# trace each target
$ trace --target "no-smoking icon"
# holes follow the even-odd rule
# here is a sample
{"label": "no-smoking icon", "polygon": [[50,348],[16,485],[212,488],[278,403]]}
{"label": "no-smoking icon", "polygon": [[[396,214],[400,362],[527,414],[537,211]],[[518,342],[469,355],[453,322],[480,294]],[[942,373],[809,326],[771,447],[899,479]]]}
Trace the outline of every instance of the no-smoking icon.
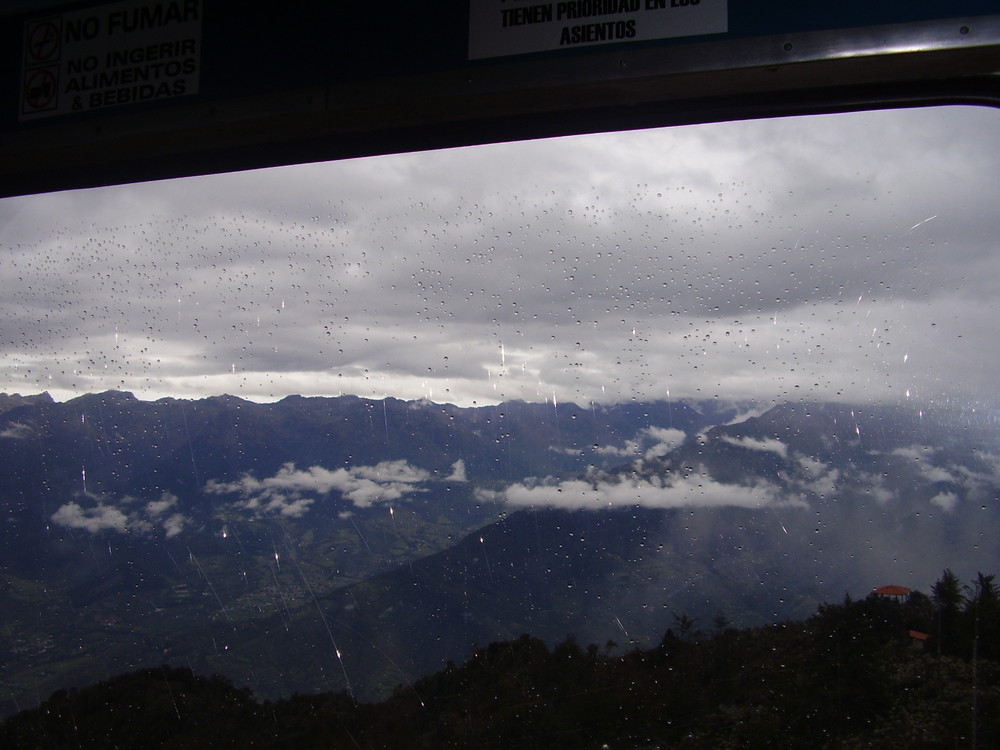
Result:
{"label": "no-smoking icon", "polygon": [[61,48],[60,43],[61,39],[59,19],[46,19],[27,23],[25,52],[27,66],[50,62],[59,59]]}

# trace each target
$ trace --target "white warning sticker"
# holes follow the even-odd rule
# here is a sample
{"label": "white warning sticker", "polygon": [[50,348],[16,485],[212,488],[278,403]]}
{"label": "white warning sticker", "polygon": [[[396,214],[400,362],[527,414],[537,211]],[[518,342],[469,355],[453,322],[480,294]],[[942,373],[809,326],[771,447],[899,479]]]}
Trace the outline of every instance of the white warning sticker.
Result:
{"label": "white warning sticker", "polygon": [[25,23],[19,118],[24,120],[76,113],[116,106],[178,97],[197,93],[200,70],[202,0],[164,0],[160,2],[121,2],[29,21]]}
{"label": "white warning sticker", "polygon": [[727,32],[728,28],[728,0],[566,0],[559,2],[539,2],[535,0],[470,0],[469,59],[480,59],[603,44],[644,41]]}

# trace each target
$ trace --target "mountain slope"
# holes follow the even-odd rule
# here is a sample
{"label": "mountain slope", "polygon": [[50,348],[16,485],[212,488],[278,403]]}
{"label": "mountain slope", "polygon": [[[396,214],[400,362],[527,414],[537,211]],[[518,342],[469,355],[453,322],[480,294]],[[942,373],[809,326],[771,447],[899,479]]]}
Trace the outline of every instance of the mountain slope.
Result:
{"label": "mountain slope", "polygon": [[[288,640],[274,625],[228,634],[233,654],[211,659],[208,666],[218,670],[242,652],[265,655],[254,664],[259,684],[309,685],[313,689],[341,689],[349,680],[362,695],[373,695],[468,653],[474,646],[531,632],[551,643],[572,632],[585,641],[654,644],[674,614],[685,614],[704,626],[720,613],[740,626],[805,616],[821,601],[865,593],[886,581],[926,587],[948,564],[958,566],[963,576],[998,567],[1000,551],[994,542],[1000,529],[997,434],[988,418],[967,419],[950,412],[933,415],[905,409],[803,404],[780,407],[738,424],[718,426],[663,455],[639,459],[614,471],[591,471],[582,479],[523,484],[506,496],[538,502],[468,536],[452,548],[323,597],[303,617]],[[317,661],[304,671],[284,658],[293,643],[308,644]]]}
{"label": "mountain slope", "polygon": [[925,587],[949,564],[964,578],[1000,567],[995,539],[1000,529],[1000,441],[991,413],[794,403],[730,424],[710,424],[709,409],[669,403],[590,407],[514,404],[470,410],[432,404],[355,399],[290,399],[261,406],[226,397],[195,402],[142,402],[113,392],[58,405],[45,398],[14,402],[0,417],[0,498],[7,513],[0,599],[5,615],[0,651],[9,701],[36,701],[53,689],[164,661],[223,673],[267,696],[347,687],[368,698],[467,655],[474,646],[530,632],[553,643],[571,632],[587,642],[652,645],[675,614],[694,618],[702,628],[720,613],[741,627],[810,614],[818,602],[866,592],[886,582]]}
{"label": "mountain slope", "polygon": [[59,686],[87,682],[106,670],[119,671],[169,658],[193,623],[221,621],[228,625],[278,615],[288,622],[315,597],[446,548],[470,531],[496,518],[501,505],[477,496],[476,490],[536,475],[570,476],[592,464],[608,466],[657,442],[664,429],[677,441],[734,412],[714,404],[706,417],[694,406],[675,403],[630,404],[611,407],[515,403],[471,409],[431,403],[355,398],[287,398],[275,404],[256,404],[228,396],[192,401],[169,399],[145,403],[126,393],[107,392],[56,404],[48,395],[0,398],[0,587],[3,623],[0,657],[5,677],[0,695],[22,702]]}

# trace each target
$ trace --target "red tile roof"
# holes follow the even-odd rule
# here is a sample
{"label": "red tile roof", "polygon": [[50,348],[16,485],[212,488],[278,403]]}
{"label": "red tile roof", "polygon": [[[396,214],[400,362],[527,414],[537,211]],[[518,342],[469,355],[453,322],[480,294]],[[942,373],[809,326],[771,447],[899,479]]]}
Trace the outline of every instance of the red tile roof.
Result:
{"label": "red tile roof", "polygon": [[893,596],[905,596],[911,593],[911,589],[902,586],[894,585],[886,585],[875,589],[873,593],[877,594]]}

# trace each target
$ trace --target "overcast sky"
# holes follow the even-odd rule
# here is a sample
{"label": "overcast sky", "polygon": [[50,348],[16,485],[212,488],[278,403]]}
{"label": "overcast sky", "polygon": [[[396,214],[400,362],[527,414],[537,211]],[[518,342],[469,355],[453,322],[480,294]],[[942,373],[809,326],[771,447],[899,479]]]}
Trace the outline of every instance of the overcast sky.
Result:
{"label": "overcast sky", "polygon": [[423,398],[466,405],[510,399],[607,402],[635,398],[841,399],[995,401],[1000,263],[997,246],[1000,205],[1000,122],[992,109],[955,109],[868,113],[623,133],[368,159],[3,200],[0,204],[0,391],[27,393],[47,390],[59,399],[115,387],[145,398],[230,394],[266,402],[291,394]]}

